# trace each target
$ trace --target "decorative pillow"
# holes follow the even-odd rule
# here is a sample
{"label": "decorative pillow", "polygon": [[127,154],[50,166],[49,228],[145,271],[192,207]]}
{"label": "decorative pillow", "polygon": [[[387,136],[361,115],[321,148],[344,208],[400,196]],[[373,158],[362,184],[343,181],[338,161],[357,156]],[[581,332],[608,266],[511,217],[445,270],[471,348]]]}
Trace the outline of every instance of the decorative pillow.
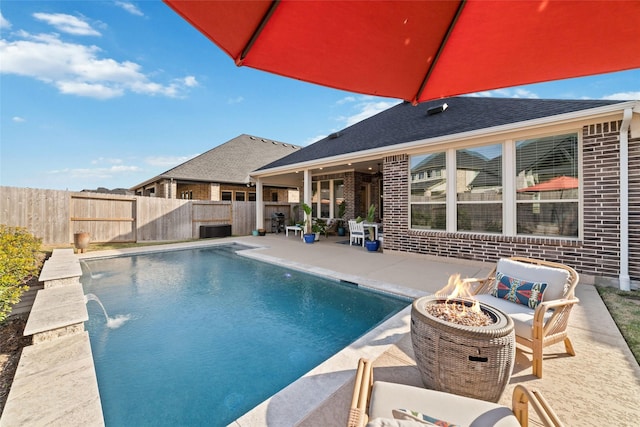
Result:
{"label": "decorative pillow", "polygon": [[529,282],[508,276],[500,272],[496,272],[495,284],[491,294],[495,297],[507,300],[514,303],[525,305],[533,309],[542,301],[544,292],[547,286],[547,283],[533,282]]}
{"label": "decorative pillow", "polygon": [[394,417],[399,420],[411,420],[419,422],[421,424],[429,426],[448,427],[459,427],[456,425],[450,423],[446,421],[431,417],[425,414],[419,412],[406,409],[393,409],[392,413]]}

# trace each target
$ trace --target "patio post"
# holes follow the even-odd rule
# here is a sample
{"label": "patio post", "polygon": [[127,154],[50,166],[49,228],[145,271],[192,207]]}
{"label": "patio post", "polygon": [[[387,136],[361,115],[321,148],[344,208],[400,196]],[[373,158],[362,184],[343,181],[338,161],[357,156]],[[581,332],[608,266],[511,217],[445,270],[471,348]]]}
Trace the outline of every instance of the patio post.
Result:
{"label": "patio post", "polygon": [[263,190],[263,186],[262,179],[258,177],[256,181],[256,229],[260,229],[264,228],[264,209]]}

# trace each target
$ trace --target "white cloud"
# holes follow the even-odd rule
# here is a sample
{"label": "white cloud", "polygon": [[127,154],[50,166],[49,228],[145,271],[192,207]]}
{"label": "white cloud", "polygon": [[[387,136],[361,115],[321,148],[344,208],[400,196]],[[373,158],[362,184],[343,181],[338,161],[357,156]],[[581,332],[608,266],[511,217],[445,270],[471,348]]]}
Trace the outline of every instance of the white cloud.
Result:
{"label": "white cloud", "polygon": [[234,104],[238,104],[243,102],[244,100],[245,99],[241,96],[239,96],[235,98],[229,98],[227,102],[227,103],[232,105]]}
{"label": "white cloud", "polygon": [[0,29],[5,30],[6,30],[10,29],[12,25],[11,24],[9,21],[5,19],[0,10]]}
{"label": "white cloud", "polygon": [[14,116],[12,119],[13,122],[20,123],[26,122],[26,119],[22,118],[24,117]]}
{"label": "white cloud", "polygon": [[94,29],[85,21],[74,16],[66,14],[58,13],[51,14],[47,13],[34,13],[33,16],[37,19],[45,22],[51,25],[59,31],[73,35],[92,36],[101,36],[100,32]]}
{"label": "white cloud", "polygon": [[346,102],[356,102],[354,108],[356,112],[350,116],[342,117],[339,120],[346,123],[347,127],[359,122],[365,119],[381,112],[401,102],[396,100],[390,101],[383,101],[370,96],[362,96],[357,98],[349,97],[342,99]]}
{"label": "white cloud", "polygon": [[187,161],[197,156],[199,154],[195,154],[190,156],[159,156],[147,157],[144,162],[155,167],[164,167],[169,168],[174,167]]}
{"label": "white cloud", "polygon": [[0,73],[15,74],[34,78],[57,87],[61,93],[100,99],[107,99],[122,96],[128,91],[141,94],[174,97],[181,97],[188,88],[199,85],[194,76],[175,79],[168,84],[150,81],[147,75],[142,72],[142,68],[139,64],[129,61],[120,62],[114,59],[100,57],[101,50],[98,46],[64,42],[55,34],[40,34],[32,35],[20,30],[17,35],[20,39],[12,41],[0,38],[0,55],[3,59],[0,63]]}
{"label": "white cloud", "polygon": [[67,168],[48,171],[48,175],[64,175],[69,178],[86,180],[95,179],[113,179],[119,176],[141,171],[140,167],[134,166],[118,165],[114,165],[109,167],[83,168]]}
{"label": "white cloud", "polygon": [[473,93],[468,95],[472,97],[492,97],[513,98],[517,98],[538,99],[539,96],[533,92],[520,88],[507,89],[500,89]]}
{"label": "white cloud", "polygon": [[348,96],[346,97],[341,99],[336,102],[337,105],[342,105],[348,103],[355,102],[356,100],[357,99],[353,96]]}
{"label": "white cloud", "polygon": [[188,76],[182,79],[182,80],[185,86],[190,87],[195,87],[199,85],[199,83],[194,76]]}
{"label": "white cloud", "polygon": [[629,92],[622,92],[616,93],[609,95],[603,97],[603,99],[608,100],[640,100],[640,91],[631,91]]}
{"label": "white cloud", "polygon": [[133,15],[140,16],[144,16],[144,15],[140,9],[135,5],[133,3],[121,1],[117,1],[116,0],[115,5],[121,8],[129,13]]}
{"label": "white cloud", "polygon": [[304,146],[306,146],[316,142],[326,137],[328,135],[324,134],[322,134],[314,137],[307,138],[303,143]]}
{"label": "white cloud", "polygon": [[110,164],[114,164],[119,165],[123,164],[123,160],[118,158],[110,158],[100,157],[91,161],[91,164],[105,164],[103,163]]}

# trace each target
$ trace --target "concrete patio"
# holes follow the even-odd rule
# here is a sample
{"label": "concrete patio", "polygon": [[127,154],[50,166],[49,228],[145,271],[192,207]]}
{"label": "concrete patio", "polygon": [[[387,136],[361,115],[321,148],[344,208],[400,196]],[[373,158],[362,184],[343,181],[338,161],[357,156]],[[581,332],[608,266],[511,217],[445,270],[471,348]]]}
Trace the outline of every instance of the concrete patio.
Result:
{"label": "concrete patio", "polygon": [[[604,423],[616,425],[636,425],[640,417],[640,369],[595,289],[593,277],[582,277],[576,293],[582,302],[573,311],[569,326],[576,357],[571,357],[564,353],[564,346],[560,343],[545,350],[542,380],[531,374],[531,352],[518,348],[514,372],[500,402],[510,406],[511,392],[517,383],[542,391],[566,426],[590,426]],[[249,236],[236,238],[208,239],[184,243],[79,254],[79,259],[204,246],[233,241],[249,245],[256,249],[241,252],[246,256],[414,298],[441,289],[451,275],[459,273],[463,277],[485,277],[493,264],[400,253],[371,253],[359,246],[349,246],[347,237],[329,236],[311,245],[303,243],[298,235],[280,233],[259,237]],[[415,364],[410,335],[410,316],[407,308],[277,394],[231,424],[235,426],[345,426],[353,385],[353,379],[358,358],[365,357],[374,360],[374,375],[376,379],[421,386],[420,376]],[[42,421],[44,414],[29,413]],[[540,425],[533,414],[530,424]]]}
{"label": "concrete patio", "polygon": [[[581,302],[572,312],[569,335],[574,345],[576,356],[572,357],[566,354],[562,343],[547,348],[544,353],[543,378],[539,379],[531,374],[531,354],[529,350],[518,348],[516,354],[516,365],[509,384],[499,402],[510,406],[513,387],[519,383],[541,391],[567,426],[588,426],[604,424],[632,426],[640,421],[640,406],[637,401],[640,394],[640,368],[594,287],[594,277],[582,277],[577,289],[577,295]],[[399,253],[369,253],[364,248],[337,243],[349,238],[333,236],[310,245],[302,243],[299,237],[270,234],[264,237],[250,237],[235,240],[267,246],[261,253],[268,257],[311,268],[316,271],[343,277],[343,279],[391,290],[401,289],[432,293],[442,288],[451,274],[460,273],[462,277],[484,277],[493,266],[489,263],[472,262]],[[407,331],[374,360],[374,375],[376,379],[422,386],[419,373],[415,365],[410,335]],[[352,379],[336,391],[319,407],[297,424],[303,426],[345,426],[353,385]],[[356,366],[355,359],[349,373],[353,377]],[[535,413],[531,424],[537,425]],[[240,419],[238,425],[251,425],[243,423]]]}

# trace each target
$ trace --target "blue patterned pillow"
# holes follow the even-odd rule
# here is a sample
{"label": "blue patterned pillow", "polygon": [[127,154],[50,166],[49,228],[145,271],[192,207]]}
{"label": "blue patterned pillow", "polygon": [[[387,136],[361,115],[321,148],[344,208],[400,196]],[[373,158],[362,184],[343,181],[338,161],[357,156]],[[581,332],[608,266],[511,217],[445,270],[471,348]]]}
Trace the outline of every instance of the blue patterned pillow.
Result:
{"label": "blue patterned pillow", "polygon": [[534,310],[542,300],[544,292],[547,286],[547,283],[529,282],[515,278],[510,277],[497,271],[494,288],[491,293],[495,297],[503,299],[530,307]]}

